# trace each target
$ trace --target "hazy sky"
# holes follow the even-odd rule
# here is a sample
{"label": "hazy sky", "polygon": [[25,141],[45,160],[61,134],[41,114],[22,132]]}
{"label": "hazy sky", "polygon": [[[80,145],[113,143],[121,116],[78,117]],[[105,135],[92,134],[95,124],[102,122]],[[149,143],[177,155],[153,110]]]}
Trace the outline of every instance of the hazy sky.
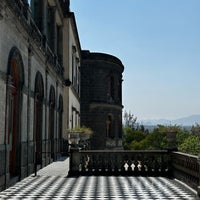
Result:
{"label": "hazy sky", "polygon": [[125,67],[123,75],[123,101],[124,109],[133,113],[139,120],[146,119],[157,119],[162,118],[173,119],[194,114],[200,114],[200,10],[200,0],[71,0],[71,11],[75,12],[76,20],[82,49],[88,49],[95,52],[103,52],[117,56],[123,63]]}

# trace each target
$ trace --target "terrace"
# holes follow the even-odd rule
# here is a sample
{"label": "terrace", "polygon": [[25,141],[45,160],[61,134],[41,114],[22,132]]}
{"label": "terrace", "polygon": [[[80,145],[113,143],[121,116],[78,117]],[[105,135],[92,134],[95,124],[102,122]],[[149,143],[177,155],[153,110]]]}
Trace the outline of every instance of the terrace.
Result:
{"label": "terrace", "polygon": [[198,171],[199,167],[198,162],[198,158],[193,156],[188,155],[177,152],[157,151],[77,151],[71,150],[71,159],[65,158],[57,161],[38,171],[36,176],[32,175],[4,191],[0,193],[0,198],[5,199],[77,199],[135,199],[182,199],[189,200],[199,199],[197,191],[193,190],[184,183],[186,183],[192,187],[198,189],[198,185],[199,175]]}
{"label": "terrace", "polygon": [[119,175],[126,176],[161,177],[166,177],[178,179],[186,184],[190,187],[197,191],[199,195],[200,171],[200,161],[199,157],[179,152],[171,151],[159,151],[157,150],[151,151],[99,151],[95,150],[91,151],[72,150],[71,155],[69,171],[69,176],[77,176],[82,175],[86,176],[91,175],[115,176]]}

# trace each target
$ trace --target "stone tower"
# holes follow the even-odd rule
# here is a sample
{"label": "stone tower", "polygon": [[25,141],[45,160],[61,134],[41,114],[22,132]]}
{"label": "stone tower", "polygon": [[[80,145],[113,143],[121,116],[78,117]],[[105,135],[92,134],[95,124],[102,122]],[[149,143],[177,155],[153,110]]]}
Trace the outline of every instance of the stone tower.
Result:
{"label": "stone tower", "polygon": [[82,51],[81,79],[81,124],[89,127],[93,129],[94,133],[91,141],[91,145],[92,149],[122,149],[122,107],[122,74],[124,67],[121,61],[117,58],[111,55],[106,54],[102,53],[92,53],[89,51]]}

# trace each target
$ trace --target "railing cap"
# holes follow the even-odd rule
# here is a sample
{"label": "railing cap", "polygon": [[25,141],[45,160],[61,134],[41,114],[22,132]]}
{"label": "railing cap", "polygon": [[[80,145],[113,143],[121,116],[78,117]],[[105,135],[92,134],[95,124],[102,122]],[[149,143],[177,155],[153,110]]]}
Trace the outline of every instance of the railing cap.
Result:
{"label": "railing cap", "polygon": [[81,150],[78,152],[83,153],[168,153],[168,151],[166,150]]}

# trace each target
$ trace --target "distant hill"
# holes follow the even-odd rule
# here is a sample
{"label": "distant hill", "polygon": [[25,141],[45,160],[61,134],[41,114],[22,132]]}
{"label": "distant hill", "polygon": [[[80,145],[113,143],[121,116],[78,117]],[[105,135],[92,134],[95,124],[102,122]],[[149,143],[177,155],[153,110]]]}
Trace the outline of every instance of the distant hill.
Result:
{"label": "distant hill", "polygon": [[191,126],[196,124],[196,123],[200,124],[200,115],[192,115],[190,116],[181,118],[173,120],[162,119],[154,120],[141,120],[140,123],[144,125],[147,125],[154,126],[159,124],[164,125],[174,125],[187,126]]}

